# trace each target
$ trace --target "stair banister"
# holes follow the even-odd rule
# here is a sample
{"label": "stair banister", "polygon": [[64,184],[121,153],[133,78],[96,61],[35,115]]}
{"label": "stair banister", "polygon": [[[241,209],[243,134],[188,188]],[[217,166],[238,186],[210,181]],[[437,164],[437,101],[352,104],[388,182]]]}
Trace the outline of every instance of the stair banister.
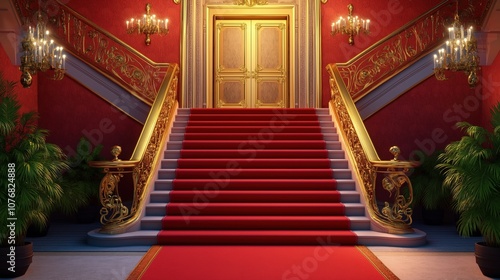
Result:
{"label": "stair banister", "polygon": [[[177,64],[170,64],[166,75],[159,92],[153,104],[133,153],[129,160],[120,160],[118,157],[121,151],[120,146],[114,146],[111,152],[115,158],[110,161],[96,161],[88,163],[93,167],[103,169],[105,174],[100,185],[101,216],[100,220],[103,225],[99,232],[110,234],[116,234],[125,232],[134,227],[141,217],[149,187],[154,176],[154,172],[161,158],[161,153],[164,149],[178,104],[177,100],[178,90],[178,79],[179,69]],[[119,193],[119,181],[126,174],[133,174],[133,200],[130,208],[125,205]]]}
{"label": "stair banister", "polygon": [[[406,174],[411,168],[415,167],[417,163],[398,160],[399,150],[396,146],[389,148],[395,158],[391,160],[380,160],[352,98],[347,89],[335,64],[328,64],[327,70],[330,76],[331,100],[329,104],[330,110],[336,124],[340,131],[340,135],[346,147],[346,151],[353,165],[353,170],[358,182],[366,204],[367,211],[372,221],[373,230],[399,234],[414,232],[411,227],[412,219],[412,210],[411,205],[413,198],[413,192],[411,182]],[[378,198],[383,189],[387,195],[387,199],[381,205]]]}

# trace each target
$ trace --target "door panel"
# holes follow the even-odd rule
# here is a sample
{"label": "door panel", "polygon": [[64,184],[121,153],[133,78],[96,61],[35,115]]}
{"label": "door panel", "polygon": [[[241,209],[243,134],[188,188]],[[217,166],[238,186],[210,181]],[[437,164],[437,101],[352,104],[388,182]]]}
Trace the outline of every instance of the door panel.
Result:
{"label": "door panel", "polygon": [[250,50],[247,46],[249,37],[248,32],[249,21],[233,21],[225,20],[216,22],[215,58],[215,66],[214,99],[216,107],[222,108],[225,107],[248,107],[249,102],[248,97],[248,90],[249,86],[247,78],[249,58],[251,57]]}
{"label": "door panel", "polygon": [[214,72],[214,107],[287,107],[289,99],[287,69],[288,57],[287,20],[240,20],[218,19],[215,23],[216,29],[214,41]]}

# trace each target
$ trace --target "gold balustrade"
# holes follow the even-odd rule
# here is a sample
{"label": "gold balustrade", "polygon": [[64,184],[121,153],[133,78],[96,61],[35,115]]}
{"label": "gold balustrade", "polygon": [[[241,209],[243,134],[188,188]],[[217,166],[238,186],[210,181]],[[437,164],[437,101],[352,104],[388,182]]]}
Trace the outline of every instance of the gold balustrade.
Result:
{"label": "gold balustrade", "polygon": [[[141,217],[147,195],[157,167],[161,159],[161,152],[164,148],[178,105],[177,99],[179,67],[175,64],[170,64],[158,94],[154,101],[134,151],[129,161],[118,159],[121,150],[120,146],[114,146],[111,152],[114,157],[112,161],[96,161],[88,163],[93,167],[103,169],[105,174],[100,185],[100,199],[102,206],[100,213],[102,226],[100,233],[116,234],[125,232],[136,224]],[[125,205],[119,193],[119,181],[127,174],[132,174],[133,180],[133,199],[130,208]]]}
{"label": "gold balustrade", "polygon": [[[353,169],[366,203],[366,208],[375,228],[380,231],[399,234],[413,232],[411,227],[412,219],[412,210],[411,205],[413,198],[413,191],[410,179],[406,174],[411,168],[415,167],[417,163],[397,160],[400,151],[397,146],[390,147],[390,151],[395,157],[390,160],[380,160],[352,98],[343,81],[336,64],[330,64],[326,67],[330,77],[331,100],[329,104],[331,113],[340,131],[340,136],[346,145],[346,151],[353,164]],[[381,197],[386,200],[379,203]]]}

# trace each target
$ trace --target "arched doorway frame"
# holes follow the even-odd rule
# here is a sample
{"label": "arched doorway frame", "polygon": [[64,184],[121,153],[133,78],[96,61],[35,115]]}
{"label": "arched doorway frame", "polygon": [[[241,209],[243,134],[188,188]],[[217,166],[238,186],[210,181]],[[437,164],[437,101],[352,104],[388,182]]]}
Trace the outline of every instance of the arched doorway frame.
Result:
{"label": "arched doorway frame", "polygon": [[[295,64],[294,95],[295,104],[291,104],[291,107],[304,108],[316,108],[321,106],[321,27],[320,14],[322,1],[285,0],[268,0],[266,5],[272,6],[291,5],[295,7],[295,45],[296,51],[294,57],[290,58]],[[181,107],[188,108],[202,108],[207,107],[207,62],[208,56],[207,45],[207,17],[210,6],[227,7],[228,11],[232,8],[238,7],[233,1],[219,0],[198,0],[196,1],[181,1],[182,9],[181,68]]]}

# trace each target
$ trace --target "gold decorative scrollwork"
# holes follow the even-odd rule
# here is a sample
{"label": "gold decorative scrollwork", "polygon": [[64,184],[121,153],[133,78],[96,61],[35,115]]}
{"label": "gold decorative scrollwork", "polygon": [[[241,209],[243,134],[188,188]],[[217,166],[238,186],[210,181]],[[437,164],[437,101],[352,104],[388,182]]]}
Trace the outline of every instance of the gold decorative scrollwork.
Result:
{"label": "gold decorative scrollwork", "polygon": [[380,84],[395,74],[398,69],[404,69],[406,65],[426,54],[442,42],[444,31],[444,18],[442,14],[449,14],[448,5],[442,4],[414,21],[409,23],[377,43],[348,62],[343,64],[338,64],[338,69],[345,84],[354,101],[359,100]]}
{"label": "gold decorative scrollwork", "polygon": [[[412,195],[413,193],[411,183],[405,172],[409,171],[406,169],[399,171],[393,168],[388,168],[387,173],[382,180],[382,188],[389,192],[389,196],[393,198],[392,208],[389,202],[384,202],[384,208],[382,209],[382,213],[389,221],[393,221],[399,223],[403,223],[412,224],[412,209],[410,206],[413,200]],[[401,190],[406,186],[408,189],[408,196],[404,196]],[[380,173],[386,173],[385,171]]]}
{"label": "gold decorative scrollwork", "polygon": [[257,5],[268,5],[267,0],[236,0],[234,1],[235,5],[245,5],[251,7]]}
{"label": "gold decorative scrollwork", "polygon": [[110,168],[105,168],[104,171],[106,173],[101,182],[100,199],[102,207],[100,211],[101,216],[100,221],[103,224],[113,223],[120,222],[127,217],[129,212],[127,207],[123,203],[118,191],[118,184],[120,180],[123,176],[123,169],[119,168],[115,171],[110,171]]}

